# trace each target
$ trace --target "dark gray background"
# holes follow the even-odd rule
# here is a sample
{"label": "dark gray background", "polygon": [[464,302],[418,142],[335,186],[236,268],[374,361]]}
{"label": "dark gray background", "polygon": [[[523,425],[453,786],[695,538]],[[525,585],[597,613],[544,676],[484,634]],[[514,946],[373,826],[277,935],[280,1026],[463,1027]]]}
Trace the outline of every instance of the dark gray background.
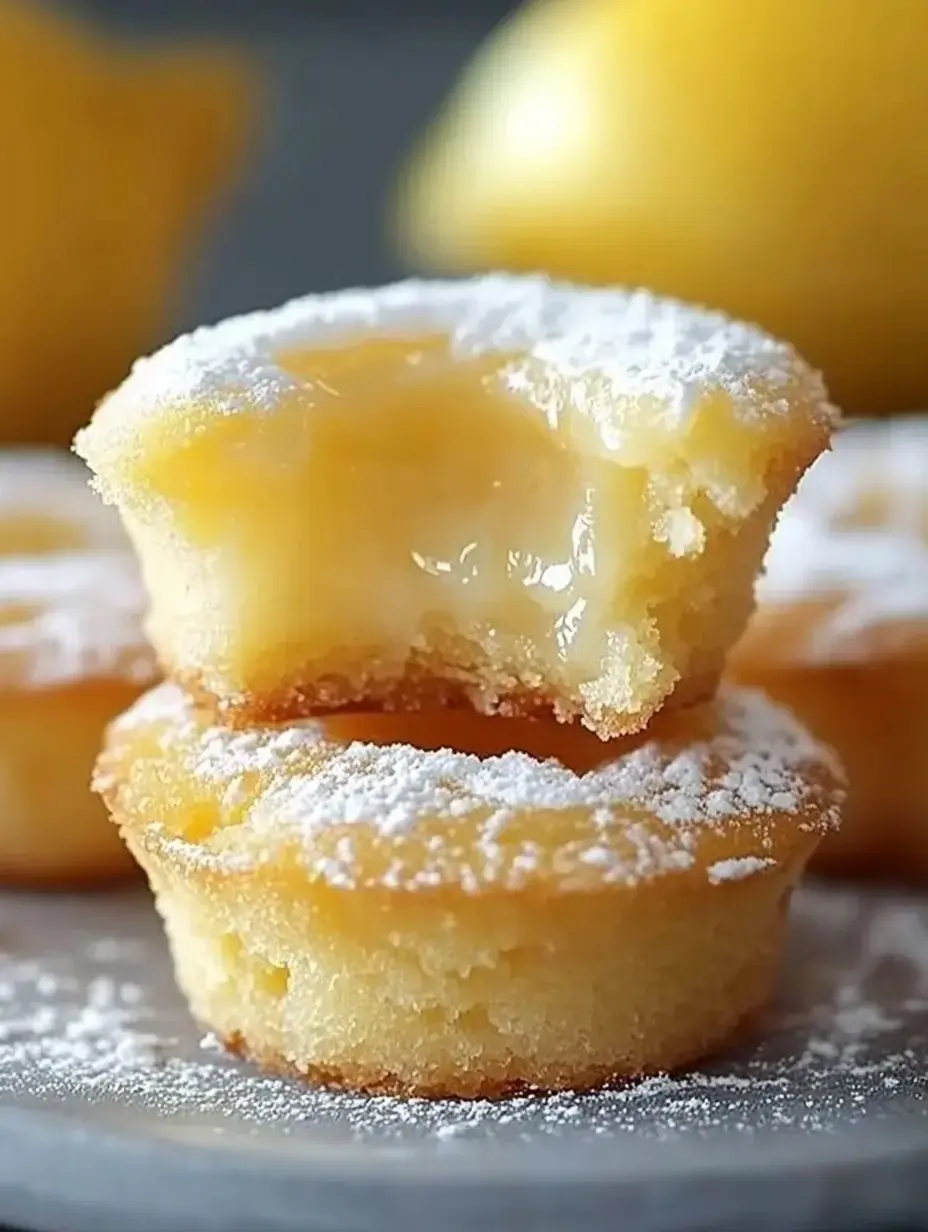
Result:
{"label": "dark gray background", "polygon": [[397,165],[479,42],[515,5],[502,0],[130,0],[73,0],[65,6],[97,19],[107,28],[145,38],[175,35],[223,36],[247,46],[266,70],[268,112],[262,138],[236,200],[210,233],[206,253],[174,322],[175,329],[214,319],[235,311],[270,306],[296,294],[358,283],[382,282],[405,272],[383,232],[385,205]]}

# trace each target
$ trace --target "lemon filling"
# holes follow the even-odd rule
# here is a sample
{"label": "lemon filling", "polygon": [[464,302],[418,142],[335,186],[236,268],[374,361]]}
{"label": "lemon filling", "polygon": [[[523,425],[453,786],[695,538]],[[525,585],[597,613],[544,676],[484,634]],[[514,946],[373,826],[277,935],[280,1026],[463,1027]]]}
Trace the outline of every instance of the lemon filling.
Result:
{"label": "lemon filling", "polygon": [[[737,489],[733,476],[750,461],[750,438],[728,468],[722,441],[714,450],[714,475],[699,478],[700,417],[696,416],[690,455],[683,440],[663,475],[654,474],[640,439],[631,462],[582,435],[569,412],[556,417],[507,389],[503,376],[517,357],[452,358],[445,338],[365,340],[334,349],[287,352],[277,358],[282,369],[299,376],[299,388],[254,435],[250,420],[231,416],[191,442],[153,477],[161,494],[172,500],[174,531],[186,542],[217,552],[213,583],[238,624],[222,653],[225,669],[236,675],[257,658],[265,664],[257,687],[280,676],[275,649],[284,648],[288,660],[311,662],[331,658],[331,647],[351,658],[371,657],[387,674],[400,670],[412,647],[432,648],[451,638],[475,642],[501,662],[521,663],[524,673],[552,670],[559,682],[581,687],[601,676],[608,659],[621,664],[610,676],[610,693],[630,708],[641,685],[672,686],[674,673],[662,663],[662,643],[686,640],[686,629],[672,626],[660,603],[672,604],[683,587],[701,585],[695,568],[712,529],[734,529],[721,503],[750,505],[757,496]],[[148,570],[150,591],[181,615],[187,602],[170,555]],[[723,404],[705,409],[718,420],[730,420]],[[713,501],[712,481],[725,492],[725,502]],[[159,466],[155,449],[142,465]]]}

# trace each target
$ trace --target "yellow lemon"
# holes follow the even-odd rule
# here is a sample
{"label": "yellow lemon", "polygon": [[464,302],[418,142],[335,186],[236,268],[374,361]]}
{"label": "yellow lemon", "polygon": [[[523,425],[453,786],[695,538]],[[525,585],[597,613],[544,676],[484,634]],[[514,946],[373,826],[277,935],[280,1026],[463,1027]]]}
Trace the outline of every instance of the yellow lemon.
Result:
{"label": "yellow lemon", "polygon": [[928,4],[923,0],[614,0],[542,0],[523,9],[480,53],[422,148],[401,188],[400,223],[405,243],[417,257],[442,266],[541,269],[577,280],[641,284],[750,318],[792,341],[823,370],[837,401],[861,414],[928,404],[928,83],[922,52],[928,43]]}
{"label": "yellow lemon", "polygon": [[97,398],[122,378],[134,357],[162,334],[187,259],[210,205],[238,163],[251,109],[251,73],[238,57],[220,51],[171,48],[144,51],[117,44],[32,1],[0,4],[0,77],[3,81],[3,104],[0,108],[0,149],[3,153],[3,190],[0,194],[0,440],[67,442]]}

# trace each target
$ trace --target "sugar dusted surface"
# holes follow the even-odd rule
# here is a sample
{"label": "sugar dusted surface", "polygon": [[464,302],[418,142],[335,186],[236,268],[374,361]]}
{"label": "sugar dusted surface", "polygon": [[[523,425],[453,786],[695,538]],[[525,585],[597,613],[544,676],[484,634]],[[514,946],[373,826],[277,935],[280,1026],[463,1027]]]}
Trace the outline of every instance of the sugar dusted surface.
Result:
{"label": "sugar dusted surface", "polygon": [[275,362],[275,355],[288,350],[335,344],[362,336],[399,337],[446,333],[454,355],[499,354],[518,361],[506,364],[505,375],[514,393],[537,391],[537,368],[567,382],[572,397],[585,404],[595,422],[601,420],[604,381],[610,398],[655,399],[671,420],[684,420],[700,397],[718,390],[731,395],[747,415],[790,413],[796,400],[826,423],[834,418],[821,379],[786,345],[757,329],[708,310],[657,297],[646,291],[594,290],[552,282],[544,278],[496,274],[470,280],[425,282],[412,280],[374,289],[354,289],[296,299],[274,310],[243,315],[180,337],[151,357],[138,360],[129,378],[99,409],[93,426],[78,437],[79,452],[95,452],[90,440],[100,432],[116,441],[128,439],[141,419],[192,401],[207,405],[211,413],[268,412],[306,385]]}
{"label": "sugar dusted surface", "polygon": [[73,545],[95,549],[129,549],[129,543],[119,517],[95,495],[90,486],[90,473],[82,462],[67,451],[51,448],[0,449],[0,521],[23,519],[53,519],[67,526],[74,539]]}
{"label": "sugar dusted surface", "polygon": [[[867,630],[895,622],[928,621],[928,415],[849,424],[836,438],[833,452],[820,458],[811,468],[781,516],[765,562],[765,572],[758,585],[758,599],[762,604],[779,605],[822,599],[836,601],[826,623],[816,632],[815,645],[806,648],[811,658],[827,658],[851,651],[856,638]],[[880,505],[878,516],[867,516],[866,504],[875,501]]]}
{"label": "sugar dusted surface", "polygon": [[0,685],[36,688],[50,687],[87,679],[117,677],[135,681],[142,688],[157,678],[155,659],[142,634],[145,598],[134,558],[126,551],[82,551],[32,557],[0,557]]}
{"label": "sugar dusted surface", "polygon": [[497,1151],[552,1139],[565,1146],[615,1140],[620,1152],[631,1139],[697,1141],[712,1133],[832,1135],[855,1125],[886,1123],[886,1118],[923,1115],[928,1049],[928,906],[922,898],[842,887],[801,890],[793,917],[788,962],[781,990],[760,1041],[719,1062],[677,1077],[661,1076],[617,1090],[585,1095],[525,1096],[497,1103],[411,1100],[338,1094],[264,1075],[226,1055],[191,1022],[172,981],[167,953],[153,909],[144,894],[48,898],[4,896],[0,978],[0,1093],[6,1104],[39,1100],[58,1109],[110,1108],[154,1133],[193,1120],[230,1145],[240,1133],[258,1135],[267,1150],[282,1136],[311,1145],[403,1146],[433,1157],[487,1145]]}
{"label": "sugar dusted surface", "polygon": [[46,688],[98,677],[123,677],[144,686],[156,678],[154,659],[141,630],[146,602],[135,560],[118,516],[91,491],[89,471],[78,459],[60,449],[0,449],[0,687]]}
{"label": "sugar dusted surface", "polygon": [[[423,858],[421,848],[409,866],[403,860],[404,842],[434,822],[471,825],[468,848],[476,853],[463,881],[465,890],[498,883],[515,889],[543,858],[537,842],[521,833],[516,844],[509,840],[528,814],[582,815],[581,835],[562,853],[566,861],[595,870],[601,881],[631,884],[694,867],[699,836],[708,829],[723,833],[748,828],[757,851],[708,877],[713,882],[760,873],[770,866],[771,828],[786,815],[798,818],[800,827],[824,831],[837,823],[837,790],[822,790],[821,781],[841,781],[834,759],[787,714],[758,693],[728,688],[713,705],[712,734],[702,739],[645,738],[596,769],[578,774],[554,759],[542,761],[517,751],[487,758],[449,750],[427,751],[410,746],[331,742],[318,722],[240,732],[204,724],[177,687],[164,683],[141,700],[116,724],[115,747],[121,732],[152,725],[164,749],[183,759],[187,774],[210,785],[219,800],[247,803],[240,824],[261,853],[297,839],[314,874],[336,885],[351,886],[360,879],[353,832],[396,846],[396,857],[384,875],[385,884],[412,889],[439,884],[448,873],[441,830]],[[193,862],[242,861],[242,851],[222,852],[178,838],[169,840],[176,855]],[[336,828],[343,833],[333,853],[319,854],[319,837]]]}
{"label": "sugar dusted surface", "polygon": [[775,861],[768,857],[749,856],[718,861],[709,866],[708,875],[710,882],[717,884],[728,881],[738,881],[755,875],[775,865]]}

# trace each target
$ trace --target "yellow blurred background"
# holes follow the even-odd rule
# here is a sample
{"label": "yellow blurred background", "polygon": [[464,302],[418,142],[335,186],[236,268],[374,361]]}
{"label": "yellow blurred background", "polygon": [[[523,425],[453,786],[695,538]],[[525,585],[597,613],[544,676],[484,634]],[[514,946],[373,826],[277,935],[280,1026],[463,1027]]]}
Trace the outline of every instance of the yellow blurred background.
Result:
{"label": "yellow blurred background", "polygon": [[0,121],[4,189],[0,201],[0,433],[7,442],[38,441],[66,444],[102,394],[121,379],[134,357],[160,339],[203,227],[238,169],[252,122],[252,73],[243,57],[214,47],[174,42],[144,47],[89,26],[66,13],[25,0],[0,3],[0,76],[3,93]]}
{"label": "yellow blurred background", "polygon": [[639,285],[727,310],[788,339],[823,370],[835,400],[851,413],[881,413],[928,405],[928,79],[923,62],[928,40],[928,4],[920,0],[590,0],[533,0],[487,42],[462,77],[401,181],[396,220],[398,238],[414,263],[442,271],[495,267],[536,270],[580,281]]}
{"label": "yellow blurred background", "polygon": [[824,371],[834,398],[850,412],[879,414],[928,406],[928,359],[921,335],[928,316],[928,82],[922,63],[928,23],[926,0],[644,0],[446,0],[225,0],[0,0],[1,134],[6,186],[0,205],[0,441],[66,443],[100,396],[123,378],[132,360],[183,328],[310,291],[386,280],[410,272],[460,272],[489,268],[533,269],[580,281],[645,285],[755,320],[793,342]]}

